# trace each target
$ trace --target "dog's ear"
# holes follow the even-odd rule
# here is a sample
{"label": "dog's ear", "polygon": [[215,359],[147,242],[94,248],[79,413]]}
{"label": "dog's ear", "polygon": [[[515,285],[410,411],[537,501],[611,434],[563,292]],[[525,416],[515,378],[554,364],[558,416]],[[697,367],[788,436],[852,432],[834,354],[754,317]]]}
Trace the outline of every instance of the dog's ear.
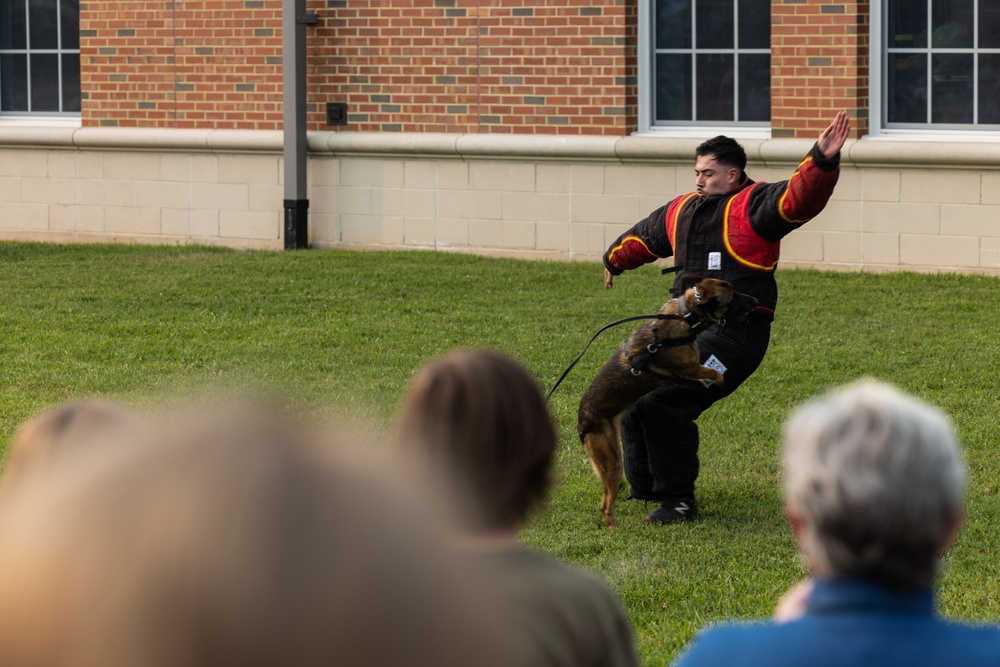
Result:
{"label": "dog's ear", "polygon": [[672,296],[677,297],[683,294],[686,290],[702,281],[704,279],[702,276],[689,272],[682,272],[677,277],[671,290]]}

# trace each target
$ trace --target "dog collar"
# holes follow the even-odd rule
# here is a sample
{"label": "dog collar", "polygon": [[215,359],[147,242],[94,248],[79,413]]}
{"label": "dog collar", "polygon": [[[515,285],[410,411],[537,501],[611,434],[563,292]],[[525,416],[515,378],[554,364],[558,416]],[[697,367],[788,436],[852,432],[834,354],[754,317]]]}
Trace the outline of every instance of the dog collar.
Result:
{"label": "dog collar", "polygon": [[686,303],[686,293],[683,293],[677,297],[678,305],[681,317],[693,331],[698,331],[705,328],[706,324],[698,315],[689,309]]}

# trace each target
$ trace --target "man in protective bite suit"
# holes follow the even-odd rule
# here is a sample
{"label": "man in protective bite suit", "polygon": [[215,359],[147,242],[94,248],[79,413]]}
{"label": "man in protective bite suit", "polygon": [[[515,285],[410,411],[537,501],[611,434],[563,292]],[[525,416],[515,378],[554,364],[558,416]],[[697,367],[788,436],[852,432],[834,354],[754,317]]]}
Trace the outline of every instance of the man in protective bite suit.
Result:
{"label": "man in protective bite suit", "polygon": [[695,175],[696,191],[677,197],[622,234],[604,254],[605,288],[612,289],[614,276],[664,257],[674,256],[674,265],[680,269],[672,291],[682,290],[685,273],[721,279],[732,283],[737,290],[755,297],[759,305],[747,321],[715,324],[698,334],[702,362],[723,372],[724,384],[707,387],[700,382],[674,379],[641,398],[628,412],[621,425],[625,470],[632,497],[661,503],[645,518],[654,525],[696,518],[695,481],[699,473],[697,417],[714,403],[733,392],[756,370],[766,353],[777,301],[776,270],[782,238],[823,211],[838,181],[840,152],[851,130],[847,115],[841,110],[788,180],[775,183],[753,182],[744,171],[747,160],[743,147],[731,138],[719,135],[696,148]]}

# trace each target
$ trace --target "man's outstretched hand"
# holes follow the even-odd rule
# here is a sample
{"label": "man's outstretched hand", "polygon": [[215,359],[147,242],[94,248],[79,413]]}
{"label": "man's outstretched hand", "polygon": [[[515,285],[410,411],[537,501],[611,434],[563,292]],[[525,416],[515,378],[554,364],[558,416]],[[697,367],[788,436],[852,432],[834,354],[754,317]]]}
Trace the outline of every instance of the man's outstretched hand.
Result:
{"label": "man's outstretched hand", "polygon": [[613,276],[605,266],[604,271],[604,285],[605,289],[611,289],[613,286]]}
{"label": "man's outstretched hand", "polygon": [[851,129],[849,120],[845,111],[839,111],[833,122],[823,131],[818,140],[818,146],[822,154],[828,159],[832,158],[838,154],[843,146]]}

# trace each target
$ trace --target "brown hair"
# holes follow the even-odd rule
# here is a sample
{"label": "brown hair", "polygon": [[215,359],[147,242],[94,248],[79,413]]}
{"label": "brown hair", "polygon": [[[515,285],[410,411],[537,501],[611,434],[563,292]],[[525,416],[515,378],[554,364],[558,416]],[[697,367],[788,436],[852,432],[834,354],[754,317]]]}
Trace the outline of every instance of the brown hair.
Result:
{"label": "brown hair", "polygon": [[485,350],[469,350],[455,352],[424,367],[417,373],[405,398],[398,423],[397,443],[406,459],[416,464],[425,477],[443,482],[452,494],[452,500],[471,510],[462,519],[474,530],[504,529],[518,525],[544,498],[550,486],[552,462],[557,442],[556,433],[539,386],[524,368],[503,354]]}

